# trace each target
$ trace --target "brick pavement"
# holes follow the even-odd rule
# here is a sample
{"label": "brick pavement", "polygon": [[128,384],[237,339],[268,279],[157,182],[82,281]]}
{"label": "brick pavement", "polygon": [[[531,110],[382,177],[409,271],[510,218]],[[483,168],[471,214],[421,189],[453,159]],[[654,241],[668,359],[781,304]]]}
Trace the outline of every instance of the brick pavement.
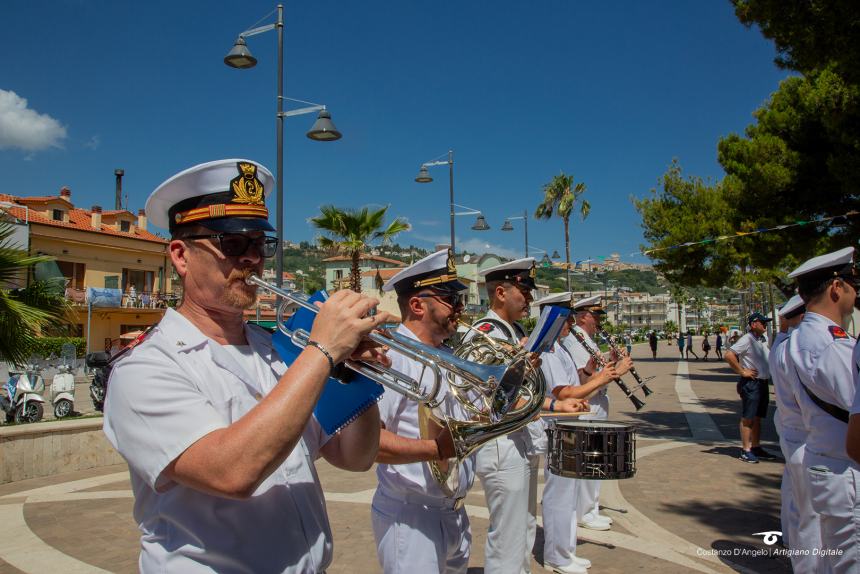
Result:
{"label": "brick pavement", "polygon": [[[696,554],[710,550],[761,549],[766,547],[751,533],[779,529],[778,508],[779,462],[750,465],[737,460],[736,394],[726,368],[717,363],[689,362],[691,385],[726,440],[695,442],[685,411],[676,394],[677,350],[661,344],[659,360],[650,360],[650,351],[644,344],[634,347],[638,370],[644,376],[657,375],[648,384],[654,391],[638,414],[613,385],[611,389],[613,420],[636,422],[640,435],[637,477],[605,485],[602,498],[605,512],[617,520],[611,533],[581,530],[580,554],[594,562],[593,572],[673,572],[783,571],[786,565],[778,559],[731,557],[731,564]],[[5,531],[0,544],[0,573],[59,571],[135,571],[138,548],[137,533],[131,517],[132,501],[123,465],[0,485],[0,519]],[[330,573],[378,572],[368,506],[375,482],[373,473],[344,473],[322,462],[318,465],[335,538],[335,558]],[[482,573],[483,549],[488,524],[480,482],[466,501],[473,532],[472,574]],[[17,554],[11,540],[27,540],[32,537],[31,553]],[[539,529],[533,571],[540,571],[542,533]],[[66,485],[73,480],[86,481],[70,492]],[[36,487],[43,490],[22,496]]]}

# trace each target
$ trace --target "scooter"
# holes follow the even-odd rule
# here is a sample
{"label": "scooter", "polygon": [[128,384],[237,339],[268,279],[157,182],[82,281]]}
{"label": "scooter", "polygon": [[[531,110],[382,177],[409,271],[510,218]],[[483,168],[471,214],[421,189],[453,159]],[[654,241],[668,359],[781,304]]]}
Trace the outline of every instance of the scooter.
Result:
{"label": "scooter", "polygon": [[7,422],[23,423],[28,422],[37,422],[42,419],[45,399],[40,395],[45,389],[43,377],[36,372],[34,366],[16,374],[12,374],[4,387],[6,397],[2,397],[0,403],[5,411]]}
{"label": "scooter", "polygon": [[74,414],[74,393],[75,387],[74,376],[71,372],[71,366],[66,364],[59,365],[57,374],[53,376],[51,387],[51,400],[53,404],[54,414],[55,418],[60,419]]}

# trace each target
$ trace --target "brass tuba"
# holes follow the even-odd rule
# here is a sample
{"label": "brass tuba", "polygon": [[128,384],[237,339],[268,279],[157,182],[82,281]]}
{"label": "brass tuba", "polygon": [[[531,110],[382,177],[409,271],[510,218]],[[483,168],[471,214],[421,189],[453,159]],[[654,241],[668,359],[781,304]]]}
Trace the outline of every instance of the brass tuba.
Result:
{"label": "brass tuba", "polygon": [[448,392],[443,396],[447,401],[430,401],[419,405],[419,431],[422,439],[433,439],[441,432],[451,432],[456,458],[440,461],[431,461],[427,463],[434,478],[447,496],[453,496],[458,489],[459,475],[459,462],[489,441],[522,428],[536,417],[543,405],[546,383],[540,369],[533,366],[525,349],[503,340],[493,338],[469,326],[475,336],[455,349],[454,356],[481,365],[508,366],[508,371],[515,370],[518,374],[519,384],[514,385],[504,382],[483,382],[465,381],[452,372],[447,373]]}

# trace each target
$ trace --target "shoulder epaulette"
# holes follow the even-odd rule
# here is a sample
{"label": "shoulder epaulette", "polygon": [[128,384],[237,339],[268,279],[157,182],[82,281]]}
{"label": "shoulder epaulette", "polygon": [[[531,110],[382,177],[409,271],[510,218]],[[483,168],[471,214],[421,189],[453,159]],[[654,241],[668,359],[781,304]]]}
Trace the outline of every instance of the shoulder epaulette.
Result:
{"label": "shoulder epaulette", "polygon": [[849,335],[840,327],[835,325],[832,325],[827,328],[834,339],[848,339]]}

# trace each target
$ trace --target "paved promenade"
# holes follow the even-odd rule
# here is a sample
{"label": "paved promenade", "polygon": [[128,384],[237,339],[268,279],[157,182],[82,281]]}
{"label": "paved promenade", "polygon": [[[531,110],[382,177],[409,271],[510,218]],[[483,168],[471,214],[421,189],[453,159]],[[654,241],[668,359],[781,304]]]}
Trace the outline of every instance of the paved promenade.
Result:
{"label": "paved promenade", "polygon": [[[638,370],[654,391],[638,414],[614,385],[610,385],[612,420],[634,422],[639,429],[636,478],[605,483],[601,494],[602,511],[615,519],[612,530],[604,533],[581,529],[578,555],[591,559],[594,573],[789,572],[789,562],[753,533],[779,530],[779,486],[783,465],[781,460],[753,465],[738,461],[738,398],[735,392],[735,377],[721,362],[677,361],[677,347],[661,341],[658,360],[653,360],[646,344],[633,347]],[[0,573],[136,572],[139,535],[130,515],[133,501],[125,465],[0,485]],[[373,472],[358,474],[339,471],[320,461],[317,466],[325,491],[335,539],[335,557],[330,574],[379,573],[368,508],[376,482]],[[483,573],[483,547],[489,522],[481,484],[477,481],[466,502],[472,523],[473,545],[469,574]],[[765,426],[763,445],[773,453],[779,452],[771,417]],[[542,572],[542,533],[539,529],[531,571]]]}

